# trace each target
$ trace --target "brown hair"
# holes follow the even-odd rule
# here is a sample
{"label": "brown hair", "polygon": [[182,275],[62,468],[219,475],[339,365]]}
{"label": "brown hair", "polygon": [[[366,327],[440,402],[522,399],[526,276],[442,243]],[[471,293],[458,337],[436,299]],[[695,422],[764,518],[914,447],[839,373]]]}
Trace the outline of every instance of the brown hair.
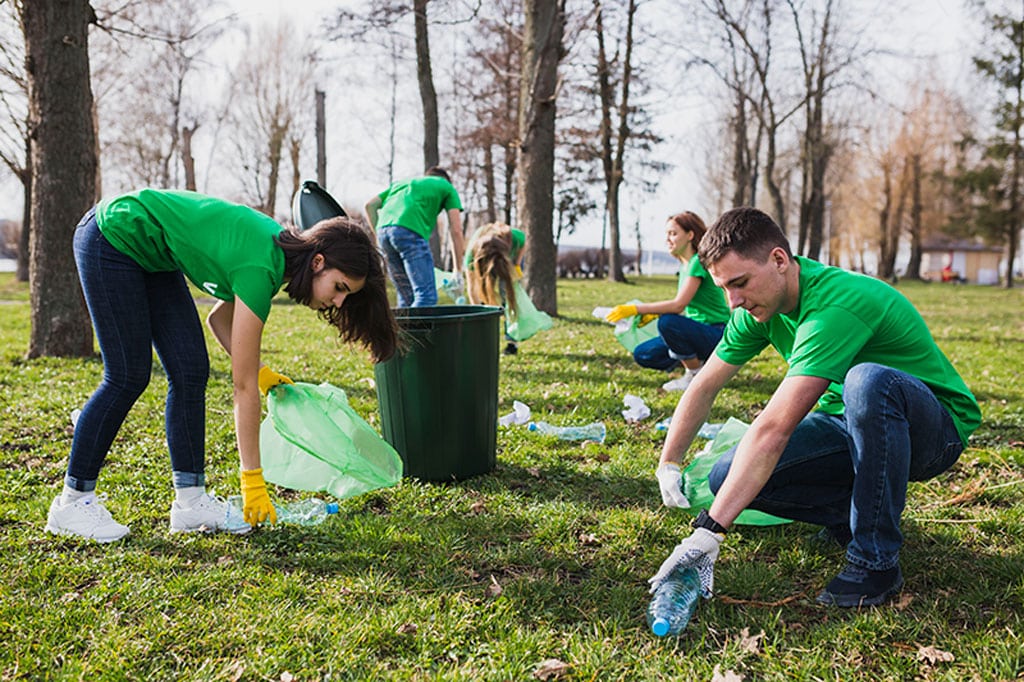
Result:
{"label": "brown hair", "polygon": [[512,311],[517,311],[513,282],[514,266],[510,258],[512,246],[511,228],[506,224],[497,222],[484,225],[475,232],[468,247],[472,254],[472,260],[467,273],[468,294],[471,302],[500,306],[506,299]]}
{"label": "brown hair", "polygon": [[326,268],[335,268],[353,278],[366,278],[362,290],[347,296],[341,307],[330,307],[317,312],[320,317],[338,329],[340,338],[346,342],[357,342],[369,349],[375,361],[379,362],[389,359],[394,353],[398,344],[398,328],[387,297],[384,263],[370,236],[358,222],[346,217],[324,219],[306,230],[285,229],[274,239],[284,252],[285,260],[284,277],[287,282],[285,291],[291,299],[302,305],[308,305],[311,297],[314,274],[311,266],[315,254],[323,254]]}
{"label": "brown hair", "polygon": [[725,212],[708,230],[700,244],[698,254],[702,263],[706,268],[722,259],[728,252],[734,252],[741,257],[748,259],[765,260],[774,248],[783,248],[787,255],[792,259],[792,252],[787,238],[772,218],[762,211],[751,207],[739,207]]}
{"label": "brown hair", "polygon": [[690,211],[686,211],[670,216],[668,219],[676,224],[680,229],[693,233],[691,240],[691,245],[695,253],[707,229],[703,220],[696,214]]}

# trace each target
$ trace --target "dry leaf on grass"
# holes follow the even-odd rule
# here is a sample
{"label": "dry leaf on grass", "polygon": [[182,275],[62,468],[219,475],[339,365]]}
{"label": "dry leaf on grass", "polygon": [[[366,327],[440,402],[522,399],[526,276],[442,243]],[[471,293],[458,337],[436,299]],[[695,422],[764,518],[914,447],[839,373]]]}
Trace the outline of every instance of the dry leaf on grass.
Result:
{"label": "dry leaf on grass", "polygon": [[540,680],[556,680],[561,679],[566,676],[571,672],[571,664],[566,663],[558,659],[547,659],[539,663],[532,676]]}
{"label": "dry leaf on grass", "polygon": [[944,651],[932,646],[918,648],[917,659],[931,665],[935,665],[938,663],[945,663],[952,662],[956,659],[952,653]]}
{"label": "dry leaf on grass", "polygon": [[716,664],[711,681],[712,682],[744,682],[745,678],[741,675],[731,670],[721,671],[720,668],[720,664]]}
{"label": "dry leaf on grass", "polygon": [[757,635],[750,636],[749,629],[745,627],[741,631],[738,642],[741,651],[747,653],[760,654],[760,640],[766,636],[762,629]]}

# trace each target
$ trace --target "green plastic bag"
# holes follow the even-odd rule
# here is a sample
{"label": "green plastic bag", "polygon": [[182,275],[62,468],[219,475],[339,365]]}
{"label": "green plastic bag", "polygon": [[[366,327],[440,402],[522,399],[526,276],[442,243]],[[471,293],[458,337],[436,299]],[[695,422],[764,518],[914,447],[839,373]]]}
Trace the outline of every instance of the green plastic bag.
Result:
{"label": "green plastic bag", "polygon": [[373,490],[394,485],[401,479],[403,468],[400,456],[377,432],[350,407],[344,391],[327,383],[316,385],[301,382],[293,384],[280,384],[268,393],[268,415],[262,423],[260,433],[261,462],[265,480],[290,489],[326,492],[340,499],[351,497]]}
{"label": "green plastic bag", "polygon": [[515,341],[524,341],[540,331],[551,329],[554,324],[548,314],[537,309],[519,281],[513,281],[513,287],[517,308],[514,313],[507,301],[505,305],[506,326],[506,334]]}
{"label": "green plastic bag", "polygon": [[[628,329],[619,332],[618,327],[615,332],[617,340],[631,353],[639,344],[659,336],[659,334],[656,321],[652,321],[641,327],[639,324],[641,319],[641,315],[636,315],[629,318],[630,322]],[[627,302],[629,304],[638,304],[642,302],[635,299]]]}
{"label": "green plastic bag", "polygon": [[[735,418],[729,418],[712,442],[710,448],[698,454],[690,464],[683,470],[684,493],[694,511],[709,508],[714,498],[709,486],[708,477],[711,469],[720,458],[738,443],[748,428],[747,424]],[[744,509],[733,523],[761,526],[784,524],[791,521],[756,510]]]}

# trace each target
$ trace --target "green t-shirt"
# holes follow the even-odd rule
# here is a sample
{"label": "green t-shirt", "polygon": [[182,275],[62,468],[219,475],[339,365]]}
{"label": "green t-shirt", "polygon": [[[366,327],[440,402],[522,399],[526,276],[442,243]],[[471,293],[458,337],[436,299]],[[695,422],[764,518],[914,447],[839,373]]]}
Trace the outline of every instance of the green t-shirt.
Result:
{"label": "green t-shirt", "polygon": [[800,268],[798,305],[789,313],[778,313],[765,323],[758,323],[746,310],[738,309],[730,318],[716,352],[720,359],[734,365],[743,365],[770,343],[790,365],[786,376],[813,376],[827,379],[832,382],[818,402],[818,409],[829,414],[843,414],[842,384],[849,369],[855,364],[873,362],[910,374],[927,385],[950,414],[965,446],[968,436],[980,425],[981,413],[975,398],[934,340],[921,315],[901,293],[880,280],[796,256]]}
{"label": "green t-shirt", "polygon": [[686,316],[698,322],[711,325],[726,323],[730,317],[730,311],[722,289],[715,285],[710,275],[703,266],[695,254],[689,260],[687,265],[680,270],[679,279],[679,290],[683,287],[688,277],[696,277],[701,280],[697,290],[684,311]]}
{"label": "green t-shirt", "polygon": [[285,255],[274,239],[283,229],[273,219],[251,208],[189,191],[144,189],[100,202],[96,215],[100,231],[116,249],[129,256],[148,272],[181,271],[198,287],[219,300],[233,301],[236,296],[264,322],[269,314],[271,300],[282,285]]}
{"label": "green t-shirt", "polygon": [[[512,243],[509,258],[512,263],[516,265],[525,244],[525,232],[515,228],[510,228],[511,238]],[[470,240],[468,248],[464,256],[464,267],[467,269],[472,269],[474,256],[472,246],[475,242],[477,234],[488,226],[482,226],[476,230]]]}
{"label": "green t-shirt", "polygon": [[397,182],[378,195],[382,202],[377,221],[378,228],[394,225],[404,227],[429,240],[437,224],[437,217],[442,210],[462,209],[460,198],[452,184],[440,176],[423,176]]}

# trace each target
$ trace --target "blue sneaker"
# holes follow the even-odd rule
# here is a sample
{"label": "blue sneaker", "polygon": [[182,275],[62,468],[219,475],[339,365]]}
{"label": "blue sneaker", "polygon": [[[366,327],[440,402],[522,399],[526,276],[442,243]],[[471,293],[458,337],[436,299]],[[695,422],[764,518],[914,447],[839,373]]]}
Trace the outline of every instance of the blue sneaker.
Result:
{"label": "blue sneaker", "polygon": [[899,565],[880,571],[874,571],[847,562],[846,567],[830,582],[822,593],[818,595],[817,602],[824,605],[832,605],[844,608],[853,608],[879,605],[887,601],[901,591],[904,582]]}

